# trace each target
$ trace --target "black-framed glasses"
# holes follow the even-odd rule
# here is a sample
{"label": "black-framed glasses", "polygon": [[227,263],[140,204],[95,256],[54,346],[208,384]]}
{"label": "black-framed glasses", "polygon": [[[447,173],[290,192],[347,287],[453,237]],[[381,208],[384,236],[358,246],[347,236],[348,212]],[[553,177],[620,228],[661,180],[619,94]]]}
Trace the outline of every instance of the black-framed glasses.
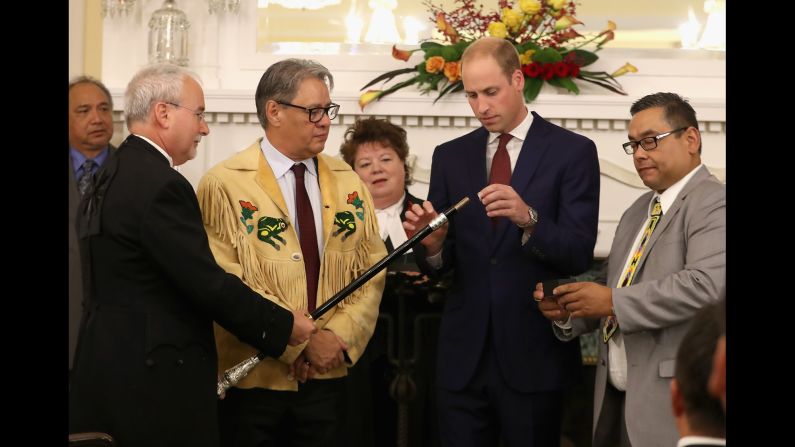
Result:
{"label": "black-framed glasses", "polygon": [[330,120],[334,120],[337,116],[339,111],[340,105],[332,103],[326,107],[320,107],[308,108],[281,101],[274,101],[282,106],[287,106],[303,110],[308,113],[309,121],[312,123],[316,123],[322,120],[323,115],[327,114]]}
{"label": "black-framed glasses", "polygon": [[189,108],[176,103],[169,102],[165,102],[168,104],[176,107],[185,109],[189,111],[193,114],[198,117],[200,121],[206,121],[205,118],[205,111],[200,111]]}
{"label": "black-framed glasses", "polygon": [[637,150],[640,145],[645,151],[650,151],[656,148],[659,140],[674,133],[682,131],[687,129],[692,126],[686,126],[653,136],[644,138],[637,141],[632,141],[622,144],[622,146],[626,154],[633,155]]}

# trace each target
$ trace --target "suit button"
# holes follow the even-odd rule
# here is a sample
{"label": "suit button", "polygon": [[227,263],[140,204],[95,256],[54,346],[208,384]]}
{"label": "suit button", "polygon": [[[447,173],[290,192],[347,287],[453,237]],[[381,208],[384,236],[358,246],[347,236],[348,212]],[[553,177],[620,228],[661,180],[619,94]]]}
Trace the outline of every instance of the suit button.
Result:
{"label": "suit button", "polygon": [[178,366],[182,366],[184,364],[184,360],[182,359],[178,359],[176,362],[176,363]]}
{"label": "suit button", "polygon": [[495,265],[499,262],[498,261],[496,258],[491,258],[490,260],[490,264]]}
{"label": "suit button", "polygon": [[151,367],[155,365],[155,361],[153,359],[149,358],[148,357],[145,361],[145,365],[148,367]]}

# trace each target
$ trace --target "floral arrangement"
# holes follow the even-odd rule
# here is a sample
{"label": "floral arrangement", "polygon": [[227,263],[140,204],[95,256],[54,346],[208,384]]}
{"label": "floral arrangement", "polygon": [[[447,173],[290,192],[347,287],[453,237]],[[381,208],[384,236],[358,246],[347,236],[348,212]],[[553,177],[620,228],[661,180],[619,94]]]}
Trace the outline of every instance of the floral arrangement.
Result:
{"label": "floral arrangement", "polygon": [[592,64],[599,58],[595,53],[614,37],[615,23],[609,21],[606,29],[597,34],[581,36],[572,26],[583,24],[576,17],[576,3],[572,0],[499,0],[499,11],[484,12],[483,5],[475,5],[475,0],[455,0],[459,7],[447,13],[429,0],[425,2],[439,31],[443,36],[443,42],[425,41],[415,50],[400,50],[393,44],[391,56],[407,62],[413,52],[420,51],[424,52],[424,60],[415,66],[391,71],[377,77],[364,86],[361,91],[380,82],[387,83],[397,76],[410,74],[410,77],[383,90],[368,90],[361,95],[359,103],[361,108],[402,88],[416,84],[423,94],[438,92],[434,103],[447,94],[463,90],[460,74],[460,58],[466,47],[478,38],[489,35],[510,40],[519,53],[522,72],[525,76],[524,97],[526,102],[533,102],[545,83],[579,94],[575,79],[589,82],[619,94],[627,95],[615,78],[629,72],[638,72],[629,62],[611,74],[601,71],[590,71],[582,69]]}

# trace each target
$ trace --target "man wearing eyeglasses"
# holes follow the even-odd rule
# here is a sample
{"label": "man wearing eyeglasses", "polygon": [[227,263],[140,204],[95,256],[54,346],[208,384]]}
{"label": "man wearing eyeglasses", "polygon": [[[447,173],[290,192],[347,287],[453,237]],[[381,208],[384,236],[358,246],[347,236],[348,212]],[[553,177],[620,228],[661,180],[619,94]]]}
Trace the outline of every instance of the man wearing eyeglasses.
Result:
{"label": "man wearing eyeglasses", "polygon": [[316,327],[302,312],[290,312],[269,301],[218,266],[211,253],[196,196],[190,183],[175,168],[194,157],[201,138],[210,132],[203,116],[205,102],[202,88],[192,74],[176,65],[154,65],[140,70],[128,84],[125,94],[125,115],[130,134],[104,164],[81,200],[77,223],[80,240],[86,299],[75,357],[70,396],[70,432],[106,432],[122,447],[195,446],[218,447],[217,394],[217,360],[213,334],[213,320],[247,343],[270,356],[280,356],[287,345],[304,343]]}
{"label": "man wearing eyeglasses", "polygon": [[674,93],[656,93],[642,98],[632,105],[628,142],[623,145],[624,152],[633,156],[634,165],[643,183],[651,189],[627,208],[618,225],[607,264],[607,285],[590,282],[579,282],[557,286],[552,297],[545,298],[541,285],[537,284],[534,296],[545,316],[552,321],[555,334],[564,341],[598,328],[601,341],[596,375],[594,409],[594,446],[669,446],[677,444],[678,433],[670,407],[670,386],[674,371],[676,352],[696,311],[725,297],[726,271],[726,248],[725,187],[701,162],[701,138],[695,112],[687,101]]}
{"label": "man wearing eyeglasses", "polygon": [[[311,312],[386,255],[368,188],[345,161],[322,154],[332,120],[337,116],[340,106],[331,102],[329,89],[333,87],[333,77],[325,67],[311,60],[289,59],[271,65],[261,78],[255,94],[256,111],[265,135],[244,150],[212,168],[202,177],[197,191],[212,249],[219,264],[278,305],[288,309]],[[219,407],[222,445],[231,447],[269,445],[314,447],[336,445],[346,371],[360,358],[374,330],[386,273],[380,273],[315,322],[320,329],[308,342],[288,349],[278,358],[263,359],[237,386],[228,390]],[[221,327],[216,327],[216,342],[219,353],[219,371],[224,371],[253,355],[255,350]]]}

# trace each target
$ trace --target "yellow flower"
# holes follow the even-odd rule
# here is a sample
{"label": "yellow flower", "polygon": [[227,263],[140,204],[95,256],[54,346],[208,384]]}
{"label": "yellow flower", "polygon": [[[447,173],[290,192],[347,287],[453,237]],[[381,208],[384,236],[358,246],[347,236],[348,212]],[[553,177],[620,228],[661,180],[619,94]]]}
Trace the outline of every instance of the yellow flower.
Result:
{"label": "yellow flower", "polygon": [[443,69],[445,62],[444,58],[440,56],[434,56],[427,59],[425,67],[426,71],[433,74],[437,73]]}
{"label": "yellow flower", "polygon": [[558,31],[563,30],[569,28],[575,24],[581,24],[583,23],[573,16],[565,15],[556,21],[555,26],[555,30]]}
{"label": "yellow flower", "polygon": [[501,22],[491,22],[488,27],[488,34],[493,37],[504,38],[508,36],[507,28],[505,24]]}
{"label": "yellow flower", "polygon": [[621,76],[629,72],[634,73],[635,73],[639,70],[636,67],[629,63],[625,63],[625,65],[620,68],[610,75],[615,78],[616,77]]}
{"label": "yellow flower", "polygon": [[379,98],[382,92],[381,90],[368,90],[360,96],[359,101],[360,109],[363,110],[366,105],[375,100]]}
{"label": "yellow flower", "polygon": [[547,4],[551,6],[553,8],[557,10],[560,10],[567,2],[567,0],[547,0]]}
{"label": "yellow flower", "polygon": [[502,13],[502,21],[506,26],[509,29],[513,32],[516,32],[522,24],[523,18],[522,14],[510,8],[503,8]]}
{"label": "yellow flower", "polygon": [[533,15],[539,12],[541,8],[541,3],[537,0],[520,0],[519,2],[520,8],[525,14],[529,15]]}
{"label": "yellow flower", "polygon": [[446,62],[444,66],[444,74],[448,79],[451,83],[457,81],[460,77],[460,66],[459,62]]}
{"label": "yellow flower", "polygon": [[616,28],[616,23],[608,19],[608,24],[607,28],[600,33],[597,37],[601,37],[604,36],[602,40],[596,43],[601,46],[610,41],[614,39],[614,31]]}
{"label": "yellow flower", "polygon": [[519,55],[521,65],[526,65],[531,63],[532,61],[532,57],[536,50],[530,49]]}

